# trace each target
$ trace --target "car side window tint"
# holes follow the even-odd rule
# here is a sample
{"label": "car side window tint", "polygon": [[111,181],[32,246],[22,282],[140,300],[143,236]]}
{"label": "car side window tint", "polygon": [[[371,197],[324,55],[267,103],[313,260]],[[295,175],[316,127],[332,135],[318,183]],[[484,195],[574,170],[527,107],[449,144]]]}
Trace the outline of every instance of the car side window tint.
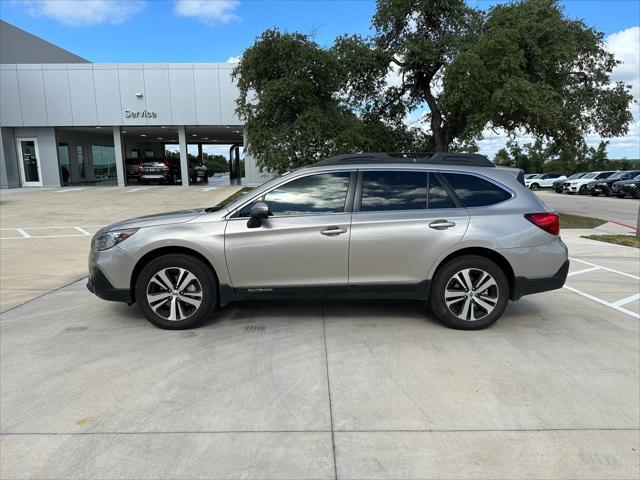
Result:
{"label": "car side window tint", "polygon": [[[344,212],[351,172],[336,172],[307,176],[293,180],[269,192],[264,196],[264,200],[267,204],[272,215],[279,216],[312,215]],[[255,202],[243,207],[238,216],[249,216],[251,208]]]}
{"label": "car side window tint", "polygon": [[456,205],[436,175],[430,172],[429,180],[428,209],[450,208],[456,208]]}
{"label": "car side window tint", "polygon": [[451,173],[445,173],[444,175],[458,197],[466,207],[478,207],[487,206],[502,202],[511,198],[511,194],[495,184],[474,175]]}
{"label": "car side window tint", "polygon": [[364,171],[362,181],[362,197],[360,211],[365,212],[427,209],[427,172],[413,171]]}

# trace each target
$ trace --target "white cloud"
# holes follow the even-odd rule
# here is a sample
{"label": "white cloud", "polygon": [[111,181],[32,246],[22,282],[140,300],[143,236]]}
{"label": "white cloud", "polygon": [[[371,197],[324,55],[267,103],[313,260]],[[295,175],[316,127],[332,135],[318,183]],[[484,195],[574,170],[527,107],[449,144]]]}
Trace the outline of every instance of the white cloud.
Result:
{"label": "white cloud", "polygon": [[74,0],[14,0],[14,3],[25,6],[29,14],[35,16],[46,16],[66,25],[73,26],[90,26],[104,23],[119,24],[124,22],[136,14],[144,8],[145,0],[85,0],[81,2]]}
{"label": "white cloud", "polygon": [[242,57],[240,56],[232,56],[225,62],[228,63],[238,63],[240,62]]}
{"label": "white cloud", "polygon": [[622,81],[627,84],[632,85],[632,93],[637,100],[640,99],[640,26],[635,26],[610,35],[606,39],[606,48],[615,55],[616,59],[623,62],[613,70],[613,80]]}
{"label": "white cloud", "polygon": [[234,11],[240,3],[238,0],[175,0],[175,13],[180,16],[193,17],[202,22],[210,25],[218,23],[226,23],[240,18]]}

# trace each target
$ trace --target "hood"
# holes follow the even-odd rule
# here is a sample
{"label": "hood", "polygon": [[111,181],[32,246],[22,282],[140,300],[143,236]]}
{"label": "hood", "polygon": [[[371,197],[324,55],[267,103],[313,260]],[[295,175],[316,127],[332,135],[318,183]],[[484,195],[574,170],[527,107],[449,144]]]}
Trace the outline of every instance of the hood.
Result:
{"label": "hood", "polygon": [[206,212],[205,209],[191,209],[164,213],[139,217],[117,222],[102,229],[105,231],[110,231],[119,229],[144,227],[171,224],[183,223],[193,219]]}

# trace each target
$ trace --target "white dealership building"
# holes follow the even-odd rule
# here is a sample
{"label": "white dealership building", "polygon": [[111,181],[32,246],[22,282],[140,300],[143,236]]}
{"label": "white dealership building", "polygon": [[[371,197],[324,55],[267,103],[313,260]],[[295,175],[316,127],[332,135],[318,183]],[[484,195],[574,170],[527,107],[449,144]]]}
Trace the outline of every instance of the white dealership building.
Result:
{"label": "white dealership building", "polygon": [[167,151],[179,152],[181,177],[188,178],[188,155],[198,156],[211,145],[217,145],[230,159],[232,179],[240,177],[240,157],[244,155],[244,183],[262,182],[264,175],[256,168],[254,159],[244,153],[248,133],[234,111],[238,92],[231,75],[234,65],[229,63],[95,64],[0,20],[0,188],[29,186],[56,187],[71,185],[127,185],[127,165],[149,158],[162,158]]}

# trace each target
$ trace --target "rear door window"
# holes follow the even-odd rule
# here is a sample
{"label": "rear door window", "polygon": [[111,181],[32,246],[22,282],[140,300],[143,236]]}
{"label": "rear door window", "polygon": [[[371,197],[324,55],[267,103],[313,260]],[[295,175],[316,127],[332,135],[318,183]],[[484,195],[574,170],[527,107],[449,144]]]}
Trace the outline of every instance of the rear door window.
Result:
{"label": "rear door window", "polygon": [[474,175],[453,173],[444,173],[443,175],[465,207],[479,207],[493,205],[510,199],[513,196],[509,192],[497,185],[489,181]]}
{"label": "rear door window", "polygon": [[456,208],[456,205],[438,178],[434,173],[429,173],[429,186],[428,207],[429,209],[450,208]]}
{"label": "rear door window", "polygon": [[427,209],[427,186],[428,176],[427,172],[413,171],[363,171],[362,191],[360,211],[365,212]]}

